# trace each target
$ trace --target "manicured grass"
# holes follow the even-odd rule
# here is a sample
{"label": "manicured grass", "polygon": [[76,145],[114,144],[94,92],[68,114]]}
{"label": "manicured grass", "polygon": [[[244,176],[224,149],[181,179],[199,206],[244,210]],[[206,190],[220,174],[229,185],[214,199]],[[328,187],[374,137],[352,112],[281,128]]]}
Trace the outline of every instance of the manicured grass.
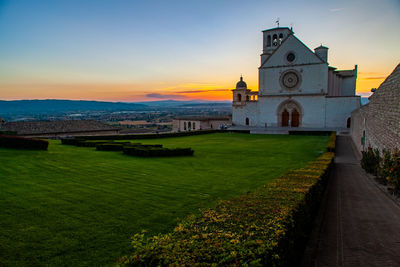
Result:
{"label": "manicured grass", "polygon": [[193,157],[160,158],[138,158],[125,155],[120,152],[97,151],[93,148],[78,147],[61,145],[59,141],[50,141],[49,151],[27,151],[0,149],[0,266],[28,266],[39,265],[76,266],[89,265],[93,266],[113,264],[118,257],[129,252],[129,237],[145,228],[151,234],[171,231],[179,218],[198,212],[198,208],[214,206],[217,200],[236,196],[262,186],[290,169],[300,168],[321,154],[330,137],[273,135],[253,135],[220,133],[207,135],[139,141],[145,144],[161,143],[166,147],[190,147],[196,151]]}

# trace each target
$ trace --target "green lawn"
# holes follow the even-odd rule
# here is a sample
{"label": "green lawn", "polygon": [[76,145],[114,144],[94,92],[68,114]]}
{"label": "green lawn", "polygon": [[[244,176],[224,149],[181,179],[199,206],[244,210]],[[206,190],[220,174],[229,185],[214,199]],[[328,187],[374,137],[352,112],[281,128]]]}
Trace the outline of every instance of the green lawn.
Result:
{"label": "green lawn", "polygon": [[198,212],[199,208],[213,206],[218,199],[226,199],[252,190],[265,184],[290,169],[298,168],[317,157],[324,150],[329,138],[316,136],[260,135],[220,133],[186,137],[138,141],[147,144],[161,143],[166,147],[192,147],[195,151],[194,157],[158,158],[138,158],[125,155],[120,152],[96,151],[92,148],[84,148],[61,145],[59,141],[50,141],[49,151],[28,151],[0,149],[0,266],[28,266],[41,265],[74,266],[93,266],[113,264],[118,257],[128,253],[130,236],[144,229],[150,234],[171,231],[179,218]]}

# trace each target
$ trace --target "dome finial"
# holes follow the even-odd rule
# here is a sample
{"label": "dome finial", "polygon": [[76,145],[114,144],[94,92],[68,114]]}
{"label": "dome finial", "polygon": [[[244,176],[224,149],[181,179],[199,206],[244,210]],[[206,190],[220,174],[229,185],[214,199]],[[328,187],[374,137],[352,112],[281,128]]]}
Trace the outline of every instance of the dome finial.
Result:
{"label": "dome finial", "polygon": [[247,90],[247,84],[243,81],[243,77],[241,74],[240,79],[240,80],[236,85],[237,90],[239,88],[246,88]]}

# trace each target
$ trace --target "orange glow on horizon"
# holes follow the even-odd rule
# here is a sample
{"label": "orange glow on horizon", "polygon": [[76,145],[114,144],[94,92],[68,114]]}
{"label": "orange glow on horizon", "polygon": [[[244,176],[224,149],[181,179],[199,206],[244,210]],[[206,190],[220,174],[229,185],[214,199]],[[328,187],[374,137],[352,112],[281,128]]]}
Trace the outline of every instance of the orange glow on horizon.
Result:
{"label": "orange glow on horizon", "polygon": [[[229,78],[219,83],[185,83],[163,82],[135,83],[0,83],[0,99],[6,100],[29,99],[60,99],[83,100],[114,101],[130,102],[166,100],[170,99],[175,100],[197,100],[220,101],[230,101],[232,98],[232,91],[237,81],[233,78],[231,82]],[[359,72],[357,79],[357,94],[367,95],[372,88],[378,88],[390,73],[372,72]],[[249,90],[258,91],[256,76],[252,79],[246,79]]]}

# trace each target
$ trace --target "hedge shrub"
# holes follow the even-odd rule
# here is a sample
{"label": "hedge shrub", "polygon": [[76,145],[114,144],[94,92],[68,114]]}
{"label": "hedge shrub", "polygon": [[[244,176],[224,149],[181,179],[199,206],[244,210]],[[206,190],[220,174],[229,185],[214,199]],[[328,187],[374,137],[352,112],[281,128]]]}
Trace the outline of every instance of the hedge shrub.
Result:
{"label": "hedge shrub", "polygon": [[327,136],[331,135],[332,131],[289,131],[289,135],[305,135],[322,136]]}
{"label": "hedge shrub", "polygon": [[123,153],[134,156],[145,157],[161,157],[182,156],[192,156],[194,152],[191,148],[173,148],[175,149],[164,148],[160,146],[159,147],[152,145],[140,145],[138,146],[125,146],[123,149]]}
{"label": "hedge shrub", "polygon": [[151,134],[142,134],[122,135],[118,135],[100,136],[102,137],[96,136],[85,136],[79,137],[86,140],[95,140],[100,138],[103,140],[121,140],[142,139],[154,139],[161,138],[178,137],[187,136],[198,135],[214,133],[218,132],[222,132],[222,130],[197,130],[199,131],[182,132]]}
{"label": "hedge shrub", "polygon": [[0,135],[0,147],[7,148],[25,149],[40,150],[47,150],[48,148],[48,141],[44,140],[30,138],[18,136],[6,135]]}
{"label": "hedge shrub", "polygon": [[125,145],[127,145],[131,143],[129,142],[110,142],[108,143],[101,143],[96,144],[96,150],[105,151],[123,151],[124,144]]}
{"label": "hedge shrub", "polygon": [[281,177],[254,192],[233,199],[222,201],[214,208],[204,210],[198,217],[190,216],[177,225],[172,233],[162,234],[152,237],[146,237],[144,232],[136,234],[131,238],[133,253],[129,256],[123,257],[118,260],[117,266],[283,266],[297,266],[301,258],[308,235],[319,204],[322,198],[329,171],[333,161],[334,153],[326,152],[315,161],[310,163],[304,168],[289,172]]}
{"label": "hedge shrub", "polygon": [[76,146],[81,147],[96,147],[96,145],[101,144],[107,143],[111,143],[113,141],[107,140],[109,141],[105,140],[93,140],[95,141],[89,140],[91,141],[87,140],[81,140],[76,143]]}
{"label": "hedge shrub", "polygon": [[367,147],[369,148],[365,151],[362,151],[362,155],[361,164],[362,168],[366,170],[366,171],[375,175],[377,175],[379,170],[380,161],[381,161],[380,153],[378,149],[372,149],[371,147]]}
{"label": "hedge shrub", "polygon": [[73,145],[77,146],[78,143],[84,141],[83,139],[75,138],[61,138],[61,143],[64,145]]}
{"label": "hedge shrub", "polygon": [[367,150],[362,152],[361,166],[368,172],[377,176],[377,177],[382,183],[392,185],[393,190],[396,194],[400,194],[400,151],[397,149],[393,150],[395,151],[383,150],[381,154],[378,149],[372,149],[370,146]]}

